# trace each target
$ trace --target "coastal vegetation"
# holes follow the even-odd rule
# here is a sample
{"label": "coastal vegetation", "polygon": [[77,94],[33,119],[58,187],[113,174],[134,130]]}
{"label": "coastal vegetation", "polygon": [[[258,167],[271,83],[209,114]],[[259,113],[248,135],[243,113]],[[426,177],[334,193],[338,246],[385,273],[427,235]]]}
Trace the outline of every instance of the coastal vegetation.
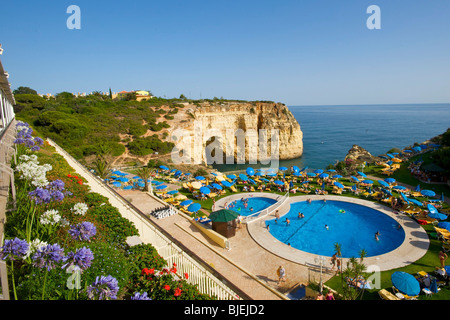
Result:
{"label": "coastal vegetation", "polygon": [[41,136],[49,137],[78,159],[92,155],[98,155],[106,149],[113,156],[121,156],[128,147],[130,152],[136,155],[145,155],[154,153],[165,154],[173,148],[172,144],[164,141],[158,134],[161,130],[171,127],[167,124],[165,116],[169,117],[178,112],[178,108],[182,108],[179,99],[170,99],[154,98],[143,101],[125,99],[121,100],[113,100],[108,96],[95,93],[85,96],[76,97],[72,94],[67,92],[58,93],[53,98],[45,98],[32,93],[36,91],[22,86],[15,96],[16,101],[15,110],[17,118],[29,123]]}

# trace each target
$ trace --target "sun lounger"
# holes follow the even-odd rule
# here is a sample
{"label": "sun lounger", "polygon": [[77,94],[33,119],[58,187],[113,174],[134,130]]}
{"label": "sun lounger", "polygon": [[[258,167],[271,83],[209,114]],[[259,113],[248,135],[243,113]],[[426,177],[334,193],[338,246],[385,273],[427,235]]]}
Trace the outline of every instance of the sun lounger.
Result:
{"label": "sun lounger", "polygon": [[238,192],[236,188],[233,186],[232,186],[229,188],[233,191],[231,192]]}
{"label": "sun lounger", "polygon": [[392,293],[388,291],[385,289],[381,289],[378,293],[381,299],[386,300],[401,300],[401,299]]}
{"label": "sun lounger", "polygon": [[450,231],[441,228],[435,227],[435,229],[438,235],[438,237],[442,239],[442,240],[446,240],[446,241],[450,240]]}

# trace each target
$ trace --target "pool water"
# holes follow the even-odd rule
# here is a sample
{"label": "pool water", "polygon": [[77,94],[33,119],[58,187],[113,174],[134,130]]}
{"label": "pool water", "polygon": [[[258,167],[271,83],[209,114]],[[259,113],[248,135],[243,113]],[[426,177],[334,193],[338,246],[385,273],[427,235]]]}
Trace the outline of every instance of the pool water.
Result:
{"label": "pool water", "polygon": [[[341,253],[343,258],[359,257],[362,249],[366,251],[368,257],[384,254],[393,250],[400,246],[405,238],[405,233],[396,220],[377,210],[360,205],[341,201],[333,201],[329,200],[325,201],[319,201],[291,203],[291,210],[277,222],[273,219],[266,221],[266,226],[269,226],[270,233],[278,240],[295,248],[309,253],[331,257],[335,252],[335,243],[339,243],[341,247]],[[378,241],[374,238],[377,231],[380,233]],[[287,217],[290,221],[290,226],[285,222]],[[298,217],[299,212],[303,213],[303,218]]]}
{"label": "pool water", "polygon": [[[247,207],[245,207],[245,202],[240,199],[237,199],[236,202],[232,202],[228,203],[228,209],[232,210],[238,213],[242,216],[248,216],[256,213],[267,208],[276,203],[276,200],[274,199],[263,197],[247,197],[243,199],[247,201]],[[253,208],[253,211],[250,209]]]}

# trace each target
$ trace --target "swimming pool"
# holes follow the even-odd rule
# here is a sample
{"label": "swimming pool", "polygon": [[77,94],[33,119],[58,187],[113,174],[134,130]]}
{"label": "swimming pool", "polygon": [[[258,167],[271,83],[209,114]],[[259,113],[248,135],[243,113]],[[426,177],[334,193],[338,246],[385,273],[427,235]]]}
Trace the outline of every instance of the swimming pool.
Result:
{"label": "swimming pool", "polygon": [[[275,199],[264,197],[246,197],[243,199],[247,201],[247,206],[245,206],[245,202],[240,199],[228,203],[228,209],[232,210],[238,213],[242,216],[248,216],[256,213],[269,207],[277,202]],[[251,210],[253,207],[253,211]]]}
{"label": "swimming pool", "polygon": [[[401,245],[405,238],[405,233],[396,220],[377,210],[365,206],[347,202],[327,200],[328,201],[317,200],[310,203],[304,201],[292,203],[290,211],[277,222],[273,219],[266,221],[270,234],[278,240],[295,248],[309,253],[331,257],[335,252],[335,243],[339,243],[341,247],[341,253],[343,258],[359,257],[360,252],[363,248],[367,253],[366,257],[370,257],[388,253]],[[380,233],[379,240],[374,239],[376,231]],[[287,217],[290,221],[290,226],[285,222]],[[303,218],[298,217],[299,212],[303,213]]]}

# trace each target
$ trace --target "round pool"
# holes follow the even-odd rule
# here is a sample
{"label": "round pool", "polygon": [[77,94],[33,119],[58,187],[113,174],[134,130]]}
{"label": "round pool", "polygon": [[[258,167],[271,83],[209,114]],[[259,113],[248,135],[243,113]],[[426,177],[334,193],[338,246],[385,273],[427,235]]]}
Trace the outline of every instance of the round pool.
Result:
{"label": "round pool", "polygon": [[[273,219],[266,221],[270,234],[280,241],[294,248],[310,253],[330,257],[335,253],[335,244],[339,243],[341,247],[341,253],[343,258],[359,257],[362,249],[366,251],[366,257],[370,257],[388,253],[401,245],[405,238],[405,232],[396,220],[377,210],[365,206],[347,202],[327,200],[328,201],[317,200],[310,203],[306,201],[291,203],[290,211],[279,220]],[[286,224],[286,218],[290,219],[290,224]],[[374,237],[377,232],[379,233],[378,240]],[[298,216],[299,212],[303,213],[303,217]]]}
{"label": "round pool", "polygon": [[228,209],[232,210],[238,213],[242,216],[248,216],[256,213],[265,209],[278,202],[274,199],[265,197],[245,197],[243,198],[234,200],[228,203]]}

